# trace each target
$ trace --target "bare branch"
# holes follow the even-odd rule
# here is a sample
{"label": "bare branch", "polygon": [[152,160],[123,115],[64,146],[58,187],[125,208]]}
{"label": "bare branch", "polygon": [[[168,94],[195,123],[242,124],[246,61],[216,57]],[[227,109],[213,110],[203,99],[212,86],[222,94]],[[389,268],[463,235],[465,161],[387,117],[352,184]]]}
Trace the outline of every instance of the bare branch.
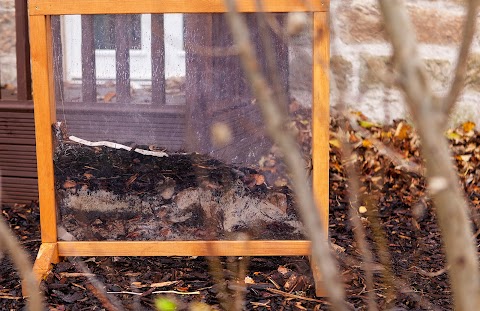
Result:
{"label": "bare branch", "polygon": [[99,301],[106,310],[111,311],[122,311],[124,310],[121,303],[117,298],[112,296],[108,297],[105,288],[104,284],[95,277],[95,274],[91,273],[90,269],[88,268],[86,264],[80,261],[75,258],[68,258],[75,266],[89,280],[89,284],[87,284],[87,288]]}
{"label": "bare branch", "polygon": [[[28,255],[19,243],[12,233],[9,227],[4,220],[3,217],[0,217],[0,252],[5,250],[10,254],[11,258],[23,281],[23,284],[30,297],[27,304],[30,311],[44,311],[43,297],[41,293],[35,276],[32,268],[33,266],[29,259]],[[1,198],[1,179],[0,181],[0,200]]]}
{"label": "bare branch", "polygon": [[267,130],[274,142],[278,145],[284,156],[285,162],[289,170],[292,188],[295,192],[300,214],[304,225],[312,242],[312,253],[314,262],[318,267],[326,284],[325,289],[335,310],[347,310],[345,303],[345,293],[337,270],[335,261],[330,251],[324,229],[326,224],[323,224],[315,204],[312,193],[308,185],[307,178],[301,155],[297,147],[292,133],[285,128],[287,117],[277,105],[273,99],[271,90],[267,84],[259,68],[253,46],[249,38],[248,29],[244,20],[236,11],[235,0],[226,0],[228,10],[227,17],[234,40],[239,49],[240,58],[247,78],[263,114]]}
{"label": "bare branch", "polygon": [[480,310],[479,300],[480,280],[476,250],[472,238],[471,226],[468,215],[468,209],[452,160],[448,144],[443,134],[443,121],[447,117],[438,110],[439,99],[433,96],[416,49],[417,43],[404,3],[399,0],[379,0],[388,33],[394,49],[395,62],[399,76],[399,81],[415,122],[422,143],[421,147],[423,156],[426,160],[427,178],[432,199],[436,207],[440,227],[442,232],[447,260],[451,268],[449,272],[455,306],[454,310]]}
{"label": "bare branch", "polygon": [[448,118],[455,105],[460,94],[464,87],[464,83],[466,74],[468,54],[474,37],[477,20],[477,11],[480,0],[470,0],[468,3],[468,7],[466,19],[463,32],[463,38],[457,60],[454,79],[448,93],[443,100],[442,108],[445,113],[445,117]]}
{"label": "bare branch", "polygon": [[360,179],[357,171],[350,160],[352,155],[352,147],[349,143],[344,132],[342,136],[342,149],[344,156],[343,164],[347,170],[350,201],[352,206],[349,210],[349,219],[352,224],[354,236],[363,258],[366,283],[366,287],[368,298],[368,311],[377,311],[378,307],[376,301],[376,295],[374,289],[374,282],[372,266],[374,261],[372,252],[366,239],[366,233],[360,218],[358,210],[360,206],[358,201],[361,200],[360,187]]}

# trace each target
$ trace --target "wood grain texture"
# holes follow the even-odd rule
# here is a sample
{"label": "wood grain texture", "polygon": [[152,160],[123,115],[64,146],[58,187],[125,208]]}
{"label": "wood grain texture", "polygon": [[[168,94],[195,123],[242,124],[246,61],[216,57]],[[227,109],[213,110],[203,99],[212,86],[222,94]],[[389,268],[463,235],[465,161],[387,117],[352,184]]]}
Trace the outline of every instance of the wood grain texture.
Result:
{"label": "wood grain texture", "polygon": [[[121,14],[164,13],[222,13],[227,11],[223,0],[197,0],[193,1],[189,0],[146,0],[142,1],[132,0],[125,0],[121,1],[113,0],[67,0],[63,1],[53,0],[31,0],[29,3],[29,15],[54,15],[77,14]],[[317,11],[324,11],[328,10],[330,0],[312,1],[307,6],[306,1],[298,0],[263,0],[264,11],[269,12]],[[243,12],[256,12],[256,7],[255,0],[240,0],[237,5],[238,11]]]}
{"label": "wood grain texture", "polygon": [[313,80],[312,145],[313,175],[313,186],[316,202],[319,209],[326,232],[328,235],[329,197],[329,124],[330,120],[329,107],[329,40],[328,13],[324,12],[314,13],[314,33],[313,56]]}
{"label": "wood grain texture", "polygon": [[287,256],[295,256],[308,255],[310,252],[310,242],[301,240],[283,241],[277,241],[265,240],[263,241],[159,241],[155,242],[151,241],[133,241],[95,242],[91,241],[73,242],[58,242],[59,256],[274,256],[278,255]]}
{"label": "wood grain texture", "polygon": [[[59,261],[57,243],[42,243],[37,254],[34,264],[33,268],[33,272],[35,276],[38,283],[45,277],[50,270],[53,263],[58,263]],[[28,294],[25,290],[25,286],[22,286],[22,293],[24,296],[28,296]]]}
{"label": "wood grain texture", "polygon": [[[313,79],[312,144],[313,178],[313,186],[316,203],[326,232],[326,236],[328,236],[329,205],[329,124],[330,120],[329,103],[329,69],[330,55],[328,13],[324,12],[316,12],[313,17],[314,21],[313,58]],[[316,296],[323,297],[326,295],[325,284],[317,266],[312,265],[312,271],[314,276]]]}
{"label": "wood grain texture", "polygon": [[42,242],[47,243],[52,243],[57,241],[56,209],[54,181],[53,154],[53,146],[51,126],[55,120],[55,114],[54,99],[52,42],[50,28],[49,17],[41,16],[30,16],[30,37],[32,38],[31,47],[32,78],[34,94],[34,100],[37,160],[38,174],[38,182],[40,213],[40,219]]}

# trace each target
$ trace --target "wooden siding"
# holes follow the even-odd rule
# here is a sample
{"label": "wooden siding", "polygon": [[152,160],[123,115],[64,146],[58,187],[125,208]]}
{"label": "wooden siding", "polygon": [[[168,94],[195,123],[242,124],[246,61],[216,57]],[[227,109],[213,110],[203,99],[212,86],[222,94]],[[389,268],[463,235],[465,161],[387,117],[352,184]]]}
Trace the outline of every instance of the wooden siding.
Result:
{"label": "wooden siding", "polygon": [[17,94],[8,94],[0,97],[0,173],[2,185],[2,203],[28,203],[38,198],[37,178],[35,144],[35,137],[31,81],[30,56],[28,34],[27,0],[15,0],[16,44],[17,72]]}
{"label": "wooden siding", "polygon": [[10,102],[0,101],[0,166],[2,186],[2,203],[27,203],[38,198],[36,161],[35,144],[35,134],[33,116],[33,106],[29,103],[19,103],[14,101]]}

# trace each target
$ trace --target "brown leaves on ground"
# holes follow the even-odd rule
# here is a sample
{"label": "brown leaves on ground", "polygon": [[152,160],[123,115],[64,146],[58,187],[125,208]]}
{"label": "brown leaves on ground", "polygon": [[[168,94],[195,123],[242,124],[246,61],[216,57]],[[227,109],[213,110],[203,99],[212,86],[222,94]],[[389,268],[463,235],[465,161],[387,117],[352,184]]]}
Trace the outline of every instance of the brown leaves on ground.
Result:
{"label": "brown leaves on ground", "polygon": [[[381,277],[386,269],[378,263],[378,249],[373,245],[376,261],[372,267],[375,277],[375,292],[381,310],[393,306],[409,310],[451,309],[451,299],[440,232],[436,224],[435,210],[428,197],[423,176],[423,162],[420,152],[420,141],[409,121],[399,120],[388,126],[382,126],[368,120],[359,114],[354,114],[343,129],[339,128],[340,120],[331,123],[330,152],[330,234],[333,243],[342,252],[337,252],[349,302],[359,310],[365,310],[367,296],[363,266],[348,217],[351,206],[345,172],[342,163],[342,138],[347,137],[354,150],[351,160],[360,173],[361,193],[355,197],[360,202],[362,224],[367,228],[368,242],[372,241],[371,222],[377,220],[385,231],[392,260],[396,298],[393,302],[386,302],[386,289]],[[153,311],[155,297],[149,290],[160,290],[156,286],[162,285],[161,290],[199,291],[200,295],[175,295],[184,302],[201,301],[211,305],[218,305],[218,287],[213,283],[205,260],[186,258],[149,258],[100,257],[83,259],[91,270],[104,284],[108,292],[144,291],[145,295],[113,294],[128,308],[139,306]],[[326,300],[315,297],[307,260],[299,258],[253,257],[245,280],[246,286],[246,310],[328,310]],[[79,272],[71,262],[63,262],[56,265],[45,281],[44,288],[50,310],[75,310],[99,307],[103,304],[89,287],[88,277],[72,274]],[[452,164],[457,165],[459,174],[475,216],[480,203],[479,187],[480,177],[480,134],[473,123],[468,122],[444,133],[451,144]],[[38,246],[38,211],[31,208],[4,208],[3,213],[24,244],[34,252]],[[10,264],[4,260],[0,264],[0,291],[3,297],[1,303],[6,303],[11,310],[23,307],[18,279],[11,278],[14,273]],[[291,124],[296,130],[298,141],[307,159],[310,154],[311,128],[309,112],[299,107],[293,107],[295,111]],[[282,170],[280,156],[273,147],[271,152],[260,160],[260,173],[251,176],[249,182],[254,186],[262,183],[270,177],[269,172]],[[285,202],[283,196],[269,197],[272,202]],[[236,284],[231,277],[226,286],[234,288]],[[66,180],[63,187],[68,188],[74,184]],[[231,276],[231,270],[223,273]]]}

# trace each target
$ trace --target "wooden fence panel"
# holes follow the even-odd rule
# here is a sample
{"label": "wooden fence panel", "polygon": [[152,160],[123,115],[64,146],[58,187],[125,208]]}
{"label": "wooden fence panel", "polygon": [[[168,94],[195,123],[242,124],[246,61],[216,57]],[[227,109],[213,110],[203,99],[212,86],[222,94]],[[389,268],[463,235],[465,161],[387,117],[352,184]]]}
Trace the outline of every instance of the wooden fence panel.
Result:
{"label": "wooden fence panel", "polygon": [[28,203],[38,198],[35,145],[35,133],[34,128],[31,78],[28,24],[27,5],[27,0],[15,0],[16,45],[17,73],[17,91],[16,96],[5,98],[0,97],[0,170],[2,186],[2,203]]}

